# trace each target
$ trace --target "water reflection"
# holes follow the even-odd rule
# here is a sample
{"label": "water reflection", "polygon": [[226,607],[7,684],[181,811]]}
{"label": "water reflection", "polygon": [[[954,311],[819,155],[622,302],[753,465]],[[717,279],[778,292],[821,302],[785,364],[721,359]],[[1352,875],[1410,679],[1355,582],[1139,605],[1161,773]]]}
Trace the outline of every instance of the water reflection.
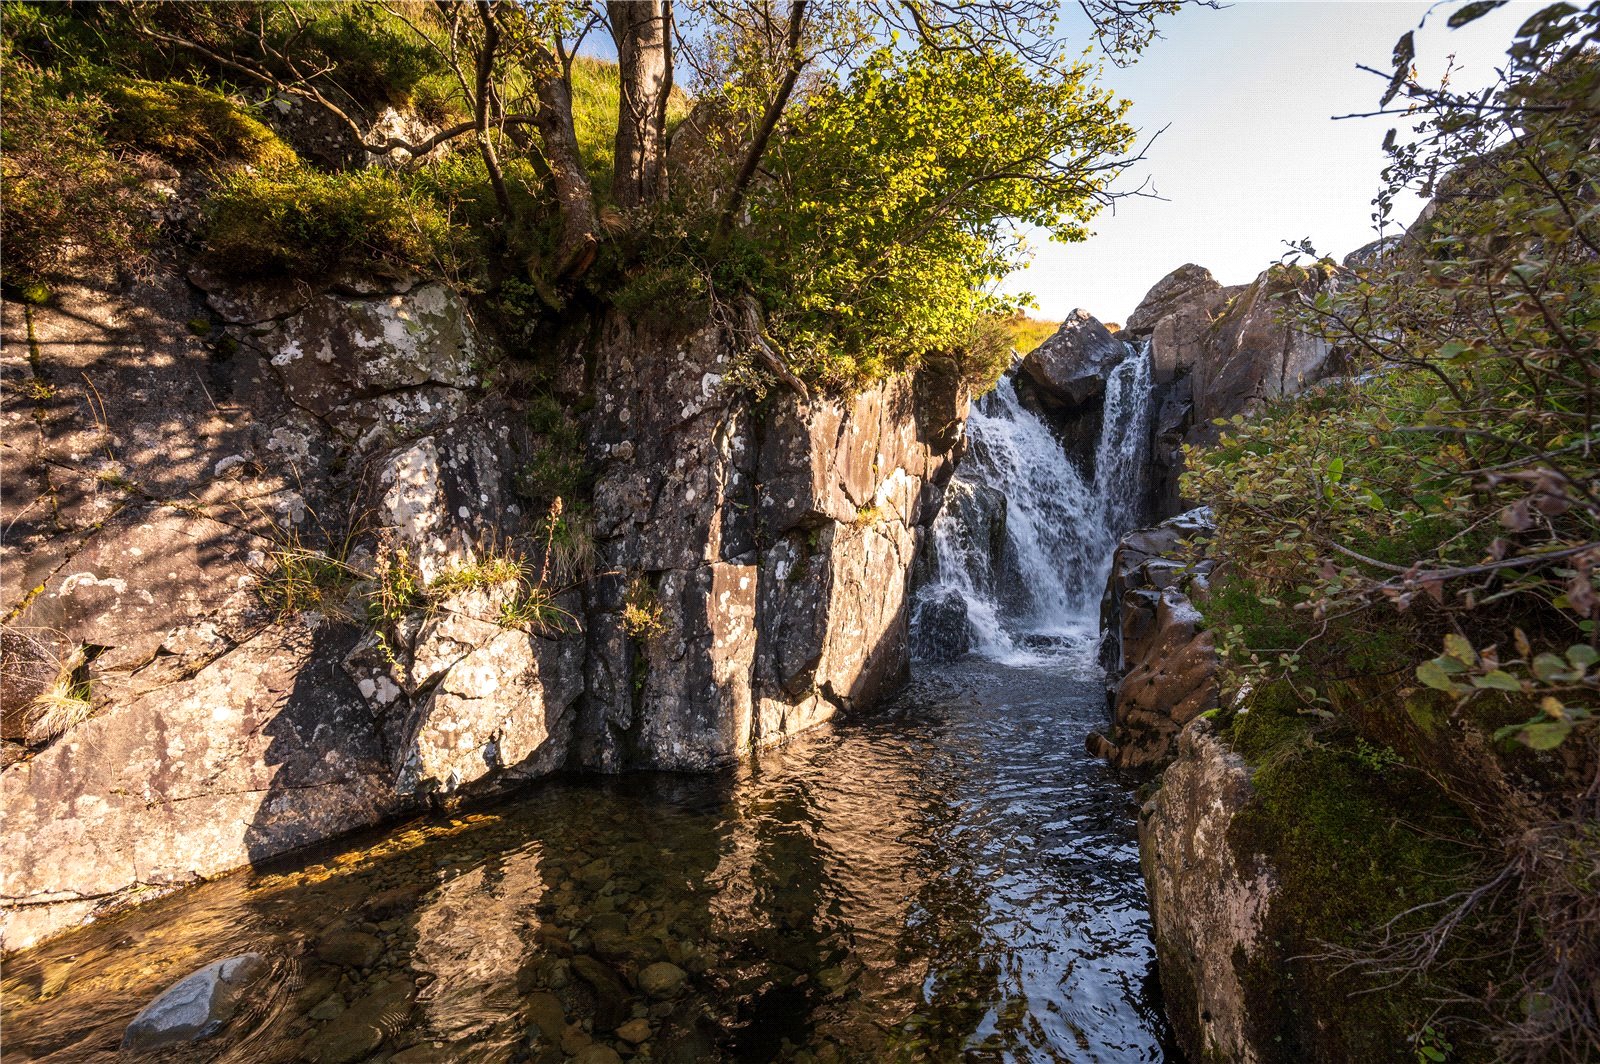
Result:
{"label": "water reflection", "polygon": [[1154,1000],[1129,785],[1081,752],[1083,733],[1101,716],[1100,687],[1089,670],[1070,666],[1022,671],[968,660],[926,678],[881,716],[805,736],[747,768],[718,778],[565,779],[539,786],[510,802],[458,818],[417,822],[296,863],[231,876],[123,915],[14,959],[4,972],[3,1003],[8,1060],[114,1061],[126,1022],[168,983],[211,960],[257,949],[275,965],[222,1036],[169,1053],[172,1060],[356,1062],[637,1060],[1163,1061],[1165,1031]]}

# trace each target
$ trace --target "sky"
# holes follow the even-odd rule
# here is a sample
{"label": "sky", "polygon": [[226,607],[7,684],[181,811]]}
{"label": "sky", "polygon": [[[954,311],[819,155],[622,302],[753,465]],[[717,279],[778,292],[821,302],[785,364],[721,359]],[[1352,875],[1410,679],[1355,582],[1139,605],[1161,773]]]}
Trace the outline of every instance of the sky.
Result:
{"label": "sky", "polygon": [[[1385,86],[1383,79],[1357,70],[1358,63],[1386,70],[1395,41],[1429,15],[1416,37],[1419,70],[1425,83],[1444,73],[1447,55],[1454,53],[1462,71],[1452,80],[1457,87],[1491,82],[1515,28],[1545,1],[1515,2],[1459,30],[1449,30],[1444,21],[1458,5],[1425,3],[1322,0],[1238,0],[1225,10],[1187,9],[1163,22],[1163,34],[1130,69],[1107,66],[1101,81],[1133,104],[1129,120],[1147,136],[1166,126],[1140,165],[1122,179],[1129,189],[1148,176],[1163,200],[1127,199],[1096,217],[1089,242],[1063,246],[1042,233],[1029,235],[1035,262],[1006,280],[1007,291],[1031,291],[1040,305],[1034,316],[1060,320],[1071,308],[1084,307],[1103,321],[1123,321],[1155,282],[1181,264],[1195,262],[1209,269],[1224,284],[1246,283],[1285,252],[1284,241],[1310,236],[1318,249],[1341,256],[1375,238],[1372,200],[1379,187],[1383,137],[1393,118],[1333,120],[1334,115],[1374,110]],[[1395,218],[1407,224],[1422,206],[1416,199],[1397,205]]]}

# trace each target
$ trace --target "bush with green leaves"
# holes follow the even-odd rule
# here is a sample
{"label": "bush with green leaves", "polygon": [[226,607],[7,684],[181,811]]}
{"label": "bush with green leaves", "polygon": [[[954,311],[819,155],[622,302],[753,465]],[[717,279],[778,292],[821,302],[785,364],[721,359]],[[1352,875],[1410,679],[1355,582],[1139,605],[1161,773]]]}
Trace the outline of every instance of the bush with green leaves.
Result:
{"label": "bush with green leaves", "polygon": [[[1409,135],[1389,134],[1384,209],[1407,187],[1433,196],[1427,214],[1399,241],[1363,263],[1315,262],[1332,283],[1281,291],[1291,323],[1337,347],[1352,365],[1352,378],[1225,427],[1215,446],[1189,452],[1184,494],[1212,505],[1218,525],[1209,549],[1222,565],[1202,606],[1223,653],[1237,720],[1250,720],[1264,691],[1288,689],[1302,718],[1392,749],[1466,813],[1480,834],[1483,872],[1432,909],[1428,926],[1389,936],[1350,962],[1387,979],[1425,978],[1467,927],[1493,930],[1492,946],[1476,954],[1487,983],[1459,990],[1461,1004],[1489,1019],[1491,1052],[1511,1060],[1589,1060],[1600,1036],[1592,991],[1600,972],[1600,616],[1600,152],[1599,3],[1580,8],[1560,3],[1532,11],[1514,36],[1499,83],[1479,94],[1417,83],[1410,34],[1401,40],[1386,104],[1409,124]],[[1415,1039],[1419,1054],[1433,1060],[1445,1029],[1437,1019]],[[1471,2],[1449,19],[1461,25],[1500,5]]]}

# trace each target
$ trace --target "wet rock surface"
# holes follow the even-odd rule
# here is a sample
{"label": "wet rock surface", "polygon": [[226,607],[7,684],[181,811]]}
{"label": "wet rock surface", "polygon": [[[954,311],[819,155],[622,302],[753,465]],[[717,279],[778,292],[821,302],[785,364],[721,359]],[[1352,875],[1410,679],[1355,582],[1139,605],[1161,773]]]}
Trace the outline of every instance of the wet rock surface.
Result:
{"label": "wet rock surface", "polygon": [[1151,528],[1132,531],[1119,542],[1109,575],[1102,621],[1107,633],[1103,652],[1113,704],[1108,734],[1092,733],[1089,751],[1122,768],[1163,766],[1176,754],[1179,731],[1197,716],[1217,706],[1217,665],[1213,640],[1190,596],[1204,594],[1213,564],[1196,549],[1180,549],[1185,542],[1201,542],[1212,526],[1209,511],[1201,507]]}
{"label": "wet rock surface", "polygon": [[210,964],[175,983],[141,1011],[127,1027],[120,1047],[135,1054],[207,1038],[219,1032],[233,1016],[244,994],[268,969],[267,961],[259,953],[247,953]]}
{"label": "wet rock surface", "polygon": [[1227,750],[1202,719],[1183,729],[1176,760],[1164,771],[1159,789],[1140,813],[1141,865],[1150,896],[1153,935],[1161,967],[1166,1010],[1189,1059],[1258,1060],[1257,1032],[1251,1028],[1247,993],[1240,978],[1248,961],[1264,948],[1264,930],[1274,890],[1272,875],[1256,858],[1236,855],[1229,839],[1229,825],[1251,799],[1250,772],[1242,759]]}

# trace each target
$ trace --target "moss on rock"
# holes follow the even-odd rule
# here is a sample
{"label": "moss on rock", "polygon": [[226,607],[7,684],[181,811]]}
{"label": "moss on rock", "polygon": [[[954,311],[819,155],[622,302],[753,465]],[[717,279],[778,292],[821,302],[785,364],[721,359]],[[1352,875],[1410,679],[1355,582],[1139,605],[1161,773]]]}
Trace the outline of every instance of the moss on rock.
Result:
{"label": "moss on rock", "polygon": [[[1259,942],[1268,948],[1234,956],[1235,969],[1246,994],[1251,1041],[1281,1061],[1413,1061],[1415,1036],[1434,1019],[1437,1001],[1487,978],[1466,961],[1474,947],[1463,932],[1447,943],[1446,953],[1427,977],[1377,976],[1349,965],[1350,957],[1375,945],[1388,927],[1396,934],[1421,931],[1441,914],[1437,909],[1414,910],[1442,900],[1469,884],[1475,867],[1474,830],[1462,812],[1421,773],[1336,738],[1323,742],[1280,691],[1255,699],[1250,712],[1235,719],[1229,735],[1238,750],[1259,767],[1253,775],[1254,797],[1231,821],[1228,843],[1241,860],[1258,857],[1270,864],[1277,884]],[[1482,1059],[1464,1034],[1455,1039],[1459,1061]]]}

